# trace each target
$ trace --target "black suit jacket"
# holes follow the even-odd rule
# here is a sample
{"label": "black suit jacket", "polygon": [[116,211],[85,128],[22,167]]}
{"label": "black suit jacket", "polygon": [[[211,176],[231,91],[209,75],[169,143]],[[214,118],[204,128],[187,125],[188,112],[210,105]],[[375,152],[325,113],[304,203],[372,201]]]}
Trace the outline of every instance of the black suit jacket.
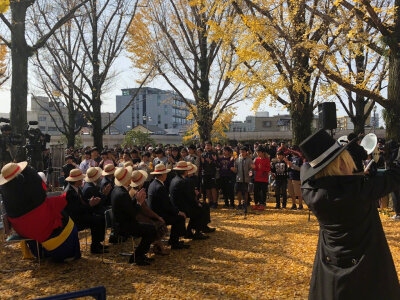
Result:
{"label": "black suit jacket", "polygon": [[70,215],[74,222],[80,222],[80,220],[84,215],[92,213],[92,209],[87,201],[84,200],[81,190],[79,186],[78,190],[81,195],[79,195],[71,185],[72,184],[68,184],[65,190],[66,194],[67,205],[65,208],[66,212]]}
{"label": "black suit jacket", "polygon": [[114,187],[114,182],[115,181],[111,180],[105,176],[104,176],[101,181],[100,186],[100,191],[101,191],[109,184],[111,184],[112,187],[110,193],[106,196],[105,197],[105,204],[108,206],[112,205],[111,204],[111,193]]}
{"label": "black suit jacket", "polygon": [[178,208],[174,206],[169,197],[168,191],[164,185],[158,180],[154,179],[151,183],[148,190],[148,204],[151,209],[157,214],[162,217],[171,216],[176,216],[179,212]]}
{"label": "black suit jacket", "polygon": [[189,188],[188,184],[185,180],[185,179],[178,175],[176,175],[172,180],[169,187],[170,197],[171,201],[175,207],[176,207],[181,211],[186,212],[184,213],[189,214],[189,207],[188,202],[190,199]]}
{"label": "black suit jacket", "polygon": [[137,204],[136,199],[131,200],[129,193],[125,187],[115,186],[111,194],[111,198],[112,208],[114,219],[114,224],[119,234],[125,235],[130,233],[134,227],[138,225],[136,218],[137,214],[141,211],[141,206]]}

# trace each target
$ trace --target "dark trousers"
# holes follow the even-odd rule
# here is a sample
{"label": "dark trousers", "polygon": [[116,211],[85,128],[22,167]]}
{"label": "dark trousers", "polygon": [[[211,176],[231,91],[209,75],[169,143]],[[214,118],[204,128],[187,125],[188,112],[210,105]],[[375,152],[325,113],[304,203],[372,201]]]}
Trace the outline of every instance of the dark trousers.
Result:
{"label": "dark trousers", "polygon": [[259,182],[255,181],[254,184],[254,200],[256,205],[261,204],[261,205],[265,205],[266,203],[266,198],[268,190],[268,182]]}
{"label": "dark trousers", "polygon": [[177,215],[175,216],[170,215],[166,216],[162,216],[165,221],[167,225],[171,225],[170,241],[170,245],[178,242],[179,241],[179,237],[184,236],[186,232],[185,219],[183,216]]}
{"label": "dark trousers", "polygon": [[155,241],[156,237],[156,230],[155,226],[151,224],[139,223],[138,223],[130,230],[129,234],[135,237],[141,237],[141,241],[135,251],[135,255],[138,259],[138,257],[143,257],[149,250],[151,243]]}
{"label": "dark trousers", "polygon": [[94,245],[98,244],[103,241],[104,241],[105,229],[105,221],[104,216],[93,214],[86,214],[80,216],[75,220],[73,219],[79,231],[89,228],[90,228],[91,232],[92,240],[92,245]]}
{"label": "dark trousers", "polygon": [[286,207],[287,201],[287,180],[283,180],[281,181],[276,181],[275,193],[276,199],[276,206],[279,207],[280,207],[280,198],[282,195],[282,207]]}
{"label": "dark trousers", "polygon": [[393,206],[394,212],[395,210],[396,215],[400,215],[400,190],[397,190],[393,192],[392,191]]}
{"label": "dark trousers", "polygon": [[234,204],[234,194],[235,178],[227,177],[228,176],[224,176],[220,178],[221,187],[224,199],[225,205],[229,205],[229,203],[232,207]]}

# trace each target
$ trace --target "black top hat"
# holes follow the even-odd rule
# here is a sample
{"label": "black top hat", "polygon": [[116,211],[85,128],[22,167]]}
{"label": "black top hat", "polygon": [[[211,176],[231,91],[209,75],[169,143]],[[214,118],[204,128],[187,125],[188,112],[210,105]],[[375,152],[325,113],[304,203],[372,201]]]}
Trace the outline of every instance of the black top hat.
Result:
{"label": "black top hat", "polygon": [[310,136],[300,144],[301,151],[307,159],[310,166],[310,168],[301,170],[301,181],[305,182],[319,172],[331,162],[342,152],[348,148],[348,147],[355,139],[350,142],[344,146],[341,145],[333,138],[323,129],[321,129],[314,134]]}

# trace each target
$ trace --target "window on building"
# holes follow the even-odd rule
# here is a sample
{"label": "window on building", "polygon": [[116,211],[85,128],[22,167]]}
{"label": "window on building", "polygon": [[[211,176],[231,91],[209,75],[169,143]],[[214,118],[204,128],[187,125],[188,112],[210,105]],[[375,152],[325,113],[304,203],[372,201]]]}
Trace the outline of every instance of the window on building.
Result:
{"label": "window on building", "polygon": [[46,116],[39,116],[38,119],[38,121],[46,121]]}
{"label": "window on building", "polygon": [[271,121],[263,121],[263,127],[271,127]]}
{"label": "window on building", "polygon": [[168,129],[168,124],[164,124],[164,129]]}
{"label": "window on building", "polygon": [[39,129],[43,132],[47,131],[46,130],[46,127],[44,126],[39,126]]}
{"label": "window on building", "polygon": [[164,113],[167,114],[168,114],[168,105],[164,105]]}
{"label": "window on building", "polygon": [[55,127],[48,127],[48,131],[57,131],[57,128]]}
{"label": "window on building", "polygon": [[158,115],[157,122],[159,124],[161,124],[161,115]]}

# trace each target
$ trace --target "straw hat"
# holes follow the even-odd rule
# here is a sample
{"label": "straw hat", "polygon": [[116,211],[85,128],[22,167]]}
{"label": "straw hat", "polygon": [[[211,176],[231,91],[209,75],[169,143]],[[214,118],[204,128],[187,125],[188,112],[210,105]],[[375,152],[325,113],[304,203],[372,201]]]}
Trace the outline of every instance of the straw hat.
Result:
{"label": "straw hat", "polygon": [[121,167],[122,168],[117,168],[117,169],[114,174],[115,176],[115,185],[120,186],[127,186],[129,183],[131,179],[132,175],[132,173],[128,171],[128,169]]}
{"label": "straw hat", "polygon": [[80,169],[72,169],[70,172],[69,177],[68,177],[64,180],[74,182],[81,180],[85,178],[85,176]]}
{"label": "straw hat", "polygon": [[146,171],[140,170],[136,170],[132,172],[132,181],[130,185],[133,187],[137,187],[143,185],[143,184],[146,180],[148,177],[148,175]]}
{"label": "straw hat", "polygon": [[125,168],[129,166],[132,166],[133,168],[133,162],[131,161],[127,161],[129,162],[125,162],[124,165]]}
{"label": "straw hat", "polygon": [[98,167],[90,167],[87,171],[86,173],[85,182],[95,182],[101,177],[102,173],[102,169]]}
{"label": "straw hat", "polygon": [[190,166],[191,169],[188,170],[188,175],[196,173],[198,168],[196,168],[198,167],[190,162],[187,162],[188,166]]}
{"label": "straw hat", "polygon": [[166,168],[166,167],[163,163],[159,163],[161,164],[156,165],[154,171],[149,174],[155,175],[168,173],[172,170]]}
{"label": "straw hat", "polygon": [[4,166],[1,171],[0,180],[0,185],[2,185],[12,180],[13,179],[23,171],[27,165],[27,163],[25,160],[24,162],[16,163],[9,163]]}
{"label": "straw hat", "polygon": [[112,175],[113,175],[115,171],[115,167],[114,164],[108,164],[104,166],[104,169],[102,173],[103,176]]}
{"label": "straw hat", "polygon": [[174,170],[183,171],[191,169],[190,165],[189,167],[186,161],[179,161],[173,169]]}

